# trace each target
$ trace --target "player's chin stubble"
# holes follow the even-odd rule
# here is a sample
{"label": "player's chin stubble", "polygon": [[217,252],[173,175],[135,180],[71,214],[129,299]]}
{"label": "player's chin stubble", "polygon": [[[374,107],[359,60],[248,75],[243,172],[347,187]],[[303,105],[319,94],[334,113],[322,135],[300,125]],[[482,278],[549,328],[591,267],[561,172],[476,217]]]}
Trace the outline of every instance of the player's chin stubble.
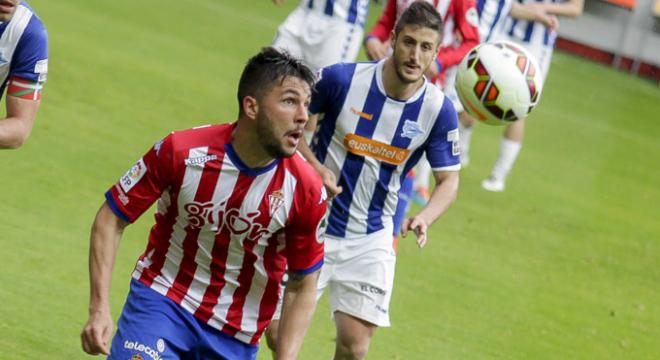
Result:
{"label": "player's chin stubble", "polygon": [[291,157],[295,153],[295,149],[290,153],[285,150],[285,147],[282,141],[277,139],[282,139],[282,136],[278,136],[274,131],[272,127],[268,125],[273,122],[264,114],[259,114],[257,121],[256,131],[262,147],[268,155],[274,158]]}

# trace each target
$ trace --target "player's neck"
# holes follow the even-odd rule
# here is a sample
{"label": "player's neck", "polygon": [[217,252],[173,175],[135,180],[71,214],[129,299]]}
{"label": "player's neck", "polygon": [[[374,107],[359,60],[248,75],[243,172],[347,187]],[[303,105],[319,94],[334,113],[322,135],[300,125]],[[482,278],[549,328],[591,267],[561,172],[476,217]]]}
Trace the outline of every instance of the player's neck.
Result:
{"label": "player's neck", "polygon": [[243,127],[239,121],[233,132],[231,143],[236,154],[243,163],[246,166],[250,168],[260,168],[269,164],[276,159],[267,153],[260,144],[259,140],[256,135],[256,131]]}
{"label": "player's neck", "polygon": [[423,77],[414,82],[403,82],[396,72],[393,58],[389,57],[385,62],[383,66],[383,86],[387,96],[393,98],[400,100],[405,101],[412,97],[416,93],[419,88],[423,86],[425,81]]}

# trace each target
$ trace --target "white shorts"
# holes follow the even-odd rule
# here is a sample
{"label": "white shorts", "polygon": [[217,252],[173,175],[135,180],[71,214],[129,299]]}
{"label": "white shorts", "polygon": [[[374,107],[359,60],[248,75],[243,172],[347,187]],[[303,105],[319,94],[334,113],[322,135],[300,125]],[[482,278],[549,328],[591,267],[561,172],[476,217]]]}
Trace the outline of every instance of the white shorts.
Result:
{"label": "white shorts", "polygon": [[458,66],[451,66],[447,71],[445,77],[445,85],[443,89],[442,89],[445,94],[452,102],[457,113],[460,113],[464,111],[464,107],[458,97],[456,87],[456,78],[458,71]]}
{"label": "white shorts", "polygon": [[294,10],[280,26],[276,37],[273,42],[273,46],[285,50],[302,60],[315,71],[324,67],[341,62],[354,62],[357,56],[362,42],[363,28],[356,24],[349,23],[342,19],[336,18],[310,11],[305,8],[299,7]]}
{"label": "white shorts", "polygon": [[325,234],[325,256],[318,283],[318,297],[320,298],[324,289],[329,287],[329,301],[331,314],[339,311],[381,327],[390,327],[389,306],[393,288],[396,259],[393,243],[392,226],[378,232],[355,239],[339,239]]}

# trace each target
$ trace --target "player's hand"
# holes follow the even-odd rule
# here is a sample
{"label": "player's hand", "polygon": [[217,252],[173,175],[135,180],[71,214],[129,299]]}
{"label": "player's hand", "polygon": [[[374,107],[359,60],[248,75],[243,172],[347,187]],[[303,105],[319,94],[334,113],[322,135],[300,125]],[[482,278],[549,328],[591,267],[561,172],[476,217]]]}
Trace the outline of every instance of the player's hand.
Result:
{"label": "player's hand", "polygon": [[558,18],[554,15],[547,13],[543,4],[527,3],[529,4],[524,5],[529,8],[533,13],[536,21],[540,22],[550,30],[557,30],[559,23]]}
{"label": "player's hand", "polygon": [[408,231],[412,231],[416,234],[417,238],[417,244],[421,249],[426,245],[427,239],[427,232],[428,226],[425,220],[418,216],[413,217],[405,219],[402,224],[401,229],[401,235],[406,238]]}
{"label": "player's hand", "polygon": [[371,60],[379,60],[387,56],[387,46],[377,38],[369,38],[365,43],[365,49],[367,57]]}
{"label": "player's hand", "polygon": [[322,179],[327,192],[330,199],[338,195],[343,191],[342,187],[337,185],[337,180],[335,174],[330,170],[323,166],[317,170]]}
{"label": "player's hand", "polygon": [[425,73],[426,76],[430,81],[434,79],[439,73],[438,64],[437,65],[436,61],[432,61],[430,65]]}
{"label": "player's hand", "polygon": [[96,355],[100,354],[109,355],[110,351],[110,341],[113,330],[113,321],[108,309],[108,311],[97,311],[91,312],[89,318],[82,331],[81,338],[82,347],[85,352],[91,355]]}

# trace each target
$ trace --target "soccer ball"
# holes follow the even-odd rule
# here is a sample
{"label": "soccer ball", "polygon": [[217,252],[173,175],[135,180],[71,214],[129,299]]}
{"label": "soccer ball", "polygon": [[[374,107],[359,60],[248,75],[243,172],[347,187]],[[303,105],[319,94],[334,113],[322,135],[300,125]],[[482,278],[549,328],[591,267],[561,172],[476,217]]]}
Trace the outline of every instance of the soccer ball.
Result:
{"label": "soccer ball", "polygon": [[506,124],[527,116],[540,100],[543,79],[538,63],[525,49],[518,45],[510,42],[496,42],[494,43],[483,43],[470,50],[459,65],[456,81],[456,89],[461,102],[468,113],[482,122],[493,125],[499,125]]}

